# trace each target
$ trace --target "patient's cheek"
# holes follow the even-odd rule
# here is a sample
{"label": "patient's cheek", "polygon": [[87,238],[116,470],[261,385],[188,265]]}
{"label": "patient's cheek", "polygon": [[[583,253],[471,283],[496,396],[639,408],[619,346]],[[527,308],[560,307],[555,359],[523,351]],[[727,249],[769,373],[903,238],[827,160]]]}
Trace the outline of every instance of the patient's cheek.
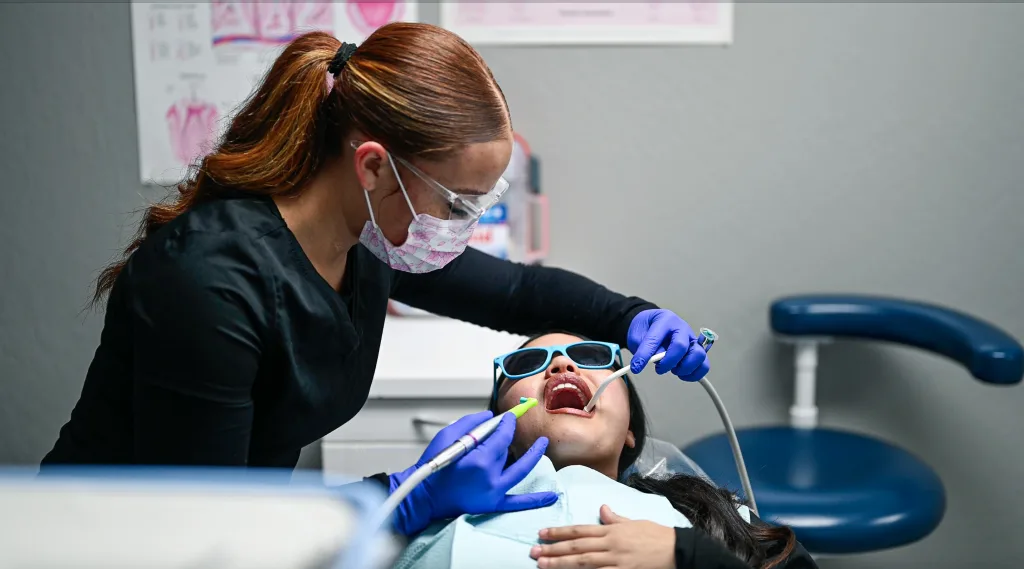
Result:
{"label": "patient's cheek", "polygon": [[[539,410],[535,408],[530,410],[521,417],[516,419],[514,435],[510,450],[517,457],[522,456],[539,437],[542,429],[538,424],[538,417],[534,414]],[[518,403],[519,395],[509,390],[501,400],[498,406],[499,412],[506,411]]]}
{"label": "patient's cheek", "polygon": [[513,383],[502,398],[502,408],[509,409],[517,405],[522,397],[533,398],[537,398],[540,403],[543,398],[542,390],[543,386],[542,382],[533,381],[532,379],[525,379]]}
{"label": "patient's cheek", "polygon": [[513,440],[513,447],[516,451],[519,457],[534,444],[538,438],[545,435],[544,430],[539,417],[530,415],[535,410],[531,410],[521,417],[517,419],[515,432]]}

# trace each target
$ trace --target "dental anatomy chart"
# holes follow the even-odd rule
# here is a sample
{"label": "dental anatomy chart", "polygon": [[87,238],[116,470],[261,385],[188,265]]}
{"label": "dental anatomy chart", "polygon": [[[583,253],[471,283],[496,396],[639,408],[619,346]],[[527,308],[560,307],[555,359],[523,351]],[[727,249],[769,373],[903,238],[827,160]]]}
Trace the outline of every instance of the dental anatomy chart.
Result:
{"label": "dental anatomy chart", "polygon": [[441,4],[441,25],[475,45],[496,45],[537,44],[554,45],[589,44],[728,44],[732,42],[733,26],[733,5],[731,1],[708,0],[645,2],[504,2],[457,0],[443,0]]}
{"label": "dental anatomy chart", "polygon": [[287,1],[250,0],[246,1],[224,1],[147,3],[131,2],[131,15],[140,164],[142,183],[169,185],[181,181],[189,165],[212,148],[240,104],[251,94],[275,58],[289,41],[306,32],[316,30],[328,32],[343,41],[360,43],[380,26],[395,21],[418,21],[417,2],[408,0]]}

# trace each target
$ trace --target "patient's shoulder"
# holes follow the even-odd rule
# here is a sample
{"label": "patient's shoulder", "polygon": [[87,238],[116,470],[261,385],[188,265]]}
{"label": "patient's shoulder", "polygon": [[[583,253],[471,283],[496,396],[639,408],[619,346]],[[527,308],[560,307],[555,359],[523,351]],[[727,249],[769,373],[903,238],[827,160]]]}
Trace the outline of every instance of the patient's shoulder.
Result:
{"label": "patient's shoulder", "polygon": [[664,496],[642,492],[585,466],[569,466],[558,471],[559,485],[565,493],[568,518],[568,524],[600,524],[600,506],[607,505],[617,514],[635,520],[646,520],[670,527],[692,528],[692,524],[685,515],[675,509]]}

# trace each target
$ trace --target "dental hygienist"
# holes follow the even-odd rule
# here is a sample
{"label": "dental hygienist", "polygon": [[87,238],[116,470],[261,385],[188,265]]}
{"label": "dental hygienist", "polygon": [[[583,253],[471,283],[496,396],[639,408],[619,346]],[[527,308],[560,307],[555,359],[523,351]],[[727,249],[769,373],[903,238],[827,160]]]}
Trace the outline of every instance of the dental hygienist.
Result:
{"label": "dental hygienist", "polygon": [[[381,28],[357,48],[320,32],[301,36],[285,48],[254,93],[233,116],[223,138],[182,184],[170,201],[148,208],[138,236],[120,261],[100,273],[95,299],[106,299],[105,325],[79,400],[43,465],[82,463],[294,467],[301,449],[351,420],[366,401],[376,364],[389,297],[434,313],[517,334],[556,328],[623,344],[634,353],[633,372],[639,371],[656,352],[668,352],[656,370],[695,381],[708,372],[707,358],[686,321],[646,301],[618,294],[568,271],[510,263],[465,247],[478,219],[508,186],[501,176],[511,158],[513,139],[508,106],[487,65],[468,44],[443,28],[421,24],[392,24]],[[546,449],[543,439],[508,469],[503,468],[515,425],[511,417],[482,445],[417,488],[399,507],[394,527],[408,535],[440,517],[541,507],[555,500],[553,493],[509,497],[504,493],[527,475]],[[427,451],[426,458],[486,418],[477,414],[441,430]],[[377,478],[393,490],[413,469]]]}

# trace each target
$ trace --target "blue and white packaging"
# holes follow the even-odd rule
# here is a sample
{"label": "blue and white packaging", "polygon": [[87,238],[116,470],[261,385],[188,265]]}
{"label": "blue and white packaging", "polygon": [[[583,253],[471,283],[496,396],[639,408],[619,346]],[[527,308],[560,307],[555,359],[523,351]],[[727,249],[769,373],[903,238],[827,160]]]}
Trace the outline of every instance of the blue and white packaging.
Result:
{"label": "blue and white packaging", "polygon": [[481,218],[469,242],[469,246],[496,257],[503,259],[509,259],[510,231],[508,220],[508,212],[507,205],[503,203],[498,203],[487,210]]}

